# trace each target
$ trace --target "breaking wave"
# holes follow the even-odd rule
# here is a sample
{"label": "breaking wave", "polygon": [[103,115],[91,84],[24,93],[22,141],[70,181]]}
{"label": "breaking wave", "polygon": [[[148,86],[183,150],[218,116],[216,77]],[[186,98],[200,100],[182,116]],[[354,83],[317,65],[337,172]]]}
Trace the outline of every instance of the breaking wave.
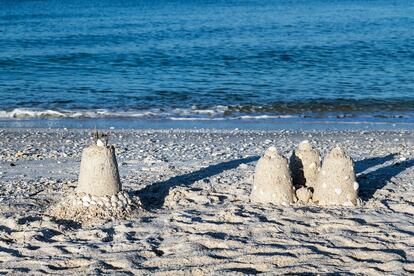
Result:
{"label": "breaking wave", "polygon": [[[194,106],[190,108],[179,108],[165,109],[155,108],[143,110],[114,111],[106,109],[83,110],[51,109],[43,109],[17,108],[9,110],[0,110],[0,119],[5,120],[32,119],[36,118],[41,119],[63,119],[67,118],[80,119],[102,118],[135,119],[162,119],[178,121],[237,120],[272,120],[292,118],[332,118],[339,119],[362,118],[379,118],[383,119],[392,118],[414,118],[414,112],[410,110],[370,111],[365,112],[361,109],[349,110],[328,108],[324,109],[319,108],[315,109],[309,108],[305,110],[302,108],[287,107],[286,105],[277,108],[266,106],[218,106],[206,108],[199,108]],[[300,112],[294,112],[295,110]]]}

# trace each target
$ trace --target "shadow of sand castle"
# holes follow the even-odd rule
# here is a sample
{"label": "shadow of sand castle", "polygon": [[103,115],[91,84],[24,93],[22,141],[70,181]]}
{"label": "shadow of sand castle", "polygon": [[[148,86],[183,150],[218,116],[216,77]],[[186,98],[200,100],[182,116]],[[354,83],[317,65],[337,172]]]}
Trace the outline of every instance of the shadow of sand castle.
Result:
{"label": "shadow of sand castle", "polygon": [[[226,170],[234,169],[241,164],[249,163],[258,160],[260,156],[254,156],[243,158],[224,162],[206,167],[196,171],[173,177],[165,181],[154,183],[136,192],[138,194],[145,209],[154,209],[162,207],[170,189],[179,186],[190,186],[195,182],[221,173]],[[382,188],[395,176],[414,165],[414,159],[395,163],[364,174],[360,174],[357,180],[360,185],[360,197],[364,200],[368,200],[373,197],[376,191]],[[361,173],[368,169],[385,163],[394,159],[397,154],[390,154],[385,156],[370,158],[355,162],[355,173]]]}
{"label": "shadow of sand castle", "polygon": [[170,189],[179,186],[190,186],[195,182],[200,180],[206,178],[222,173],[223,171],[232,169],[237,167],[242,164],[253,162],[258,160],[260,156],[253,156],[251,157],[243,158],[224,162],[206,167],[196,171],[181,175],[173,177],[165,181],[159,182],[154,183],[148,186],[137,192],[145,209],[153,209],[162,207],[164,203],[165,199],[168,194]]}
{"label": "shadow of sand castle", "polygon": [[[357,179],[360,186],[359,196],[364,200],[368,200],[372,198],[376,191],[383,188],[392,178],[410,167],[414,166],[414,159],[413,159],[395,163],[364,174],[360,174]],[[393,160],[396,154],[390,154],[383,157],[379,157],[371,158],[355,162],[355,169],[356,173],[362,172],[369,168],[382,164],[388,161]]]}
{"label": "shadow of sand castle", "polygon": [[393,160],[396,155],[394,152],[393,154],[389,154],[385,156],[369,158],[362,160],[354,162],[355,171],[356,173],[360,173],[370,168],[375,166],[380,165],[387,162],[388,161]]}

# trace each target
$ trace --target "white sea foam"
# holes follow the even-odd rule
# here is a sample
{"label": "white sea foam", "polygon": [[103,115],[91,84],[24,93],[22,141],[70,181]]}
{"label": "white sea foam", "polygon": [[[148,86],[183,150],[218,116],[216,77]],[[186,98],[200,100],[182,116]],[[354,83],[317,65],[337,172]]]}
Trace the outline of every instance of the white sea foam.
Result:
{"label": "white sea foam", "polygon": [[176,121],[211,121],[215,120],[217,121],[222,120],[231,119],[233,118],[225,118],[221,117],[215,118],[195,117],[168,117],[168,119]]}
{"label": "white sea foam", "polygon": [[0,118],[5,119],[43,118],[154,118],[175,119],[179,119],[179,118],[191,120],[193,118],[194,120],[203,119],[214,119],[223,117],[227,107],[219,106],[218,107],[209,109],[198,109],[194,107],[188,108],[177,108],[169,110],[154,109],[142,110],[120,111],[111,111],[106,109],[86,110],[55,110],[47,109],[43,110],[39,109],[22,108],[18,108],[11,110],[0,110]]}
{"label": "white sea foam", "polygon": [[168,111],[164,110],[156,109],[136,111],[111,111],[103,109],[91,110],[42,110],[34,109],[18,108],[8,111],[0,110],[0,118],[5,119],[53,118],[144,118],[155,118],[185,121],[210,120],[226,120],[249,119],[266,119],[289,118],[293,116],[289,115],[280,115],[276,116],[270,115],[241,115],[225,116],[226,107],[218,106],[217,108],[205,109],[197,109],[193,107],[188,109],[180,108],[173,109]]}
{"label": "white sea foam", "polygon": [[68,116],[63,112],[61,112],[53,110],[40,110],[22,109],[18,108],[10,111],[3,111],[5,110],[0,111],[0,118],[49,118],[47,117],[54,118],[63,118]]}
{"label": "white sea foam", "polygon": [[103,118],[107,117],[132,118],[156,117],[160,115],[160,112],[146,111],[136,111],[114,112],[103,109],[91,110],[51,110],[49,109],[45,110],[31,109],[17,108],[9,111],[0,110],[0,118],[5,119],[12,119],[35,118]]}
{"label": "white sea foam", "polygon": [[[51,119],[74,118],[80,119],[85,118],[113,118],[162,119],[177,121],[210,121],[233,120],[273,120],[303,118],[301,114],[273,114],[253,113],[245,114],[235,111],[230,112],[229,108],[225,106],[219,106],[203,109],[194,106],[190,108],[176,108],[168,110],[159,109],[117,111],[113,111],[105,109],[85,110],[63,110],[19,108],[11,110],[0,110],[0,119],[6,120],[40,118]],[[390,123],[385,119],[383,120],[375,119],[374,114],[362,114],[353,120],[338,120],[337,115],[326,115],[324,119],[317,119],[316,117],[309,121],[301,123],[327,123],[329,124],[337,122],[344,124],[386,124]]]}
{"label": "white sea foam", "polygon": [[296,117],[298,116],[290,115],[242,115],[244,116],[239,116],[240,119],[275,119],[292,118]]}

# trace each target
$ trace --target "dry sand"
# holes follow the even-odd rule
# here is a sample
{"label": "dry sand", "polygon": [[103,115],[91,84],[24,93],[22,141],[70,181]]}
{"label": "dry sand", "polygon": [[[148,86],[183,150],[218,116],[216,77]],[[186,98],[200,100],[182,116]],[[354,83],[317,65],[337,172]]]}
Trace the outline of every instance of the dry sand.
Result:
{"label": "dry sand", "polygon": [[[123,188],[139,197],[146,210],[136,212],[124,220],[83,224],[68,220],[58,220],[46,215],[50,207],[72,192],[76,186],[82,149],[91,143],[90,130],[2,129],[0,136],[0,274],[46,273],[59,274],[116,274],[205,275],[240,274],[325,273],[329,272],[378,275],[383,274],[414,274],[414,132],[404,131],[345,132],[253,131],[174,130],[154,131],[150,130],[114,131],[110,142],[115,145]],[[343,147],[354,160],[363,203],[361,207],[319,207],[308,203],[283,206],[254,204],[249,202],[254,168],[260,155],[270,146],[275,146],[285,157],[289,157],[298,143],[305,139],[315,141],[323,156],[336,145]]]}

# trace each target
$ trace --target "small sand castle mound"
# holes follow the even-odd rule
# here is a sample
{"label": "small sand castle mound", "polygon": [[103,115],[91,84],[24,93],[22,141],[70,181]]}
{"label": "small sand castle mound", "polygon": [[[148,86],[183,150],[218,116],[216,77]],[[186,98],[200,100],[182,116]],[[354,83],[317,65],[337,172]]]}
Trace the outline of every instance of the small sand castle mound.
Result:
{"label": "small sand castle mound", "polygon": [[140,206],[140,202],[136,199],[134,199],[126,192],[121,191],[122,188],[115,154],[115,150],[113,146],[108,146],[106,141],[98,138],[99,134],[95,134],[96,138],[95,143],[83,150],[78,183],[75,193],[68,196],[56,205],[52,210],[52,215],[60,218],[78,221],[88,221],[97,219],[101,219],[105,220],[122,218],[130,214],[133,209]]}
{"label": "small sand castle mound", "polygon": [[293,153],[290,159],[290,167],[292,174],[293,182],[295,187],[299,188],[304,186],[309,187],[314,187],[316,183],[317,179],[321,166],[321,160],[319,151],[313,148],[309,141],[305,140],[299,144],[297,148]]}
{"label": "small sand castle mound", "polygon": [[259,159],[255,169],[254,182],[250,198],[252,202],[265,203],[282,204],[286,205],[295,202],[296,200],[288,165],[287,159],[278,154],[275,147],[270,147],[265,153],[263,157]]}
{"label": "small sand castle mound", "polygon": [[296,190],[296,195],[299,202],[303,203],[307,203],[311,201],[313,194],[310,188],[306,187],[302,187]]}
{"label": "small sand castle mound", "polygon": [[348,156],[345,153],[340,147],[335,147],[325,158],[321,170],[314,188],[313,201],[320,205],[336,205],[355,206],[359,203],[358,194],[358,190],[359,186],[356,180],[352,159]]}

